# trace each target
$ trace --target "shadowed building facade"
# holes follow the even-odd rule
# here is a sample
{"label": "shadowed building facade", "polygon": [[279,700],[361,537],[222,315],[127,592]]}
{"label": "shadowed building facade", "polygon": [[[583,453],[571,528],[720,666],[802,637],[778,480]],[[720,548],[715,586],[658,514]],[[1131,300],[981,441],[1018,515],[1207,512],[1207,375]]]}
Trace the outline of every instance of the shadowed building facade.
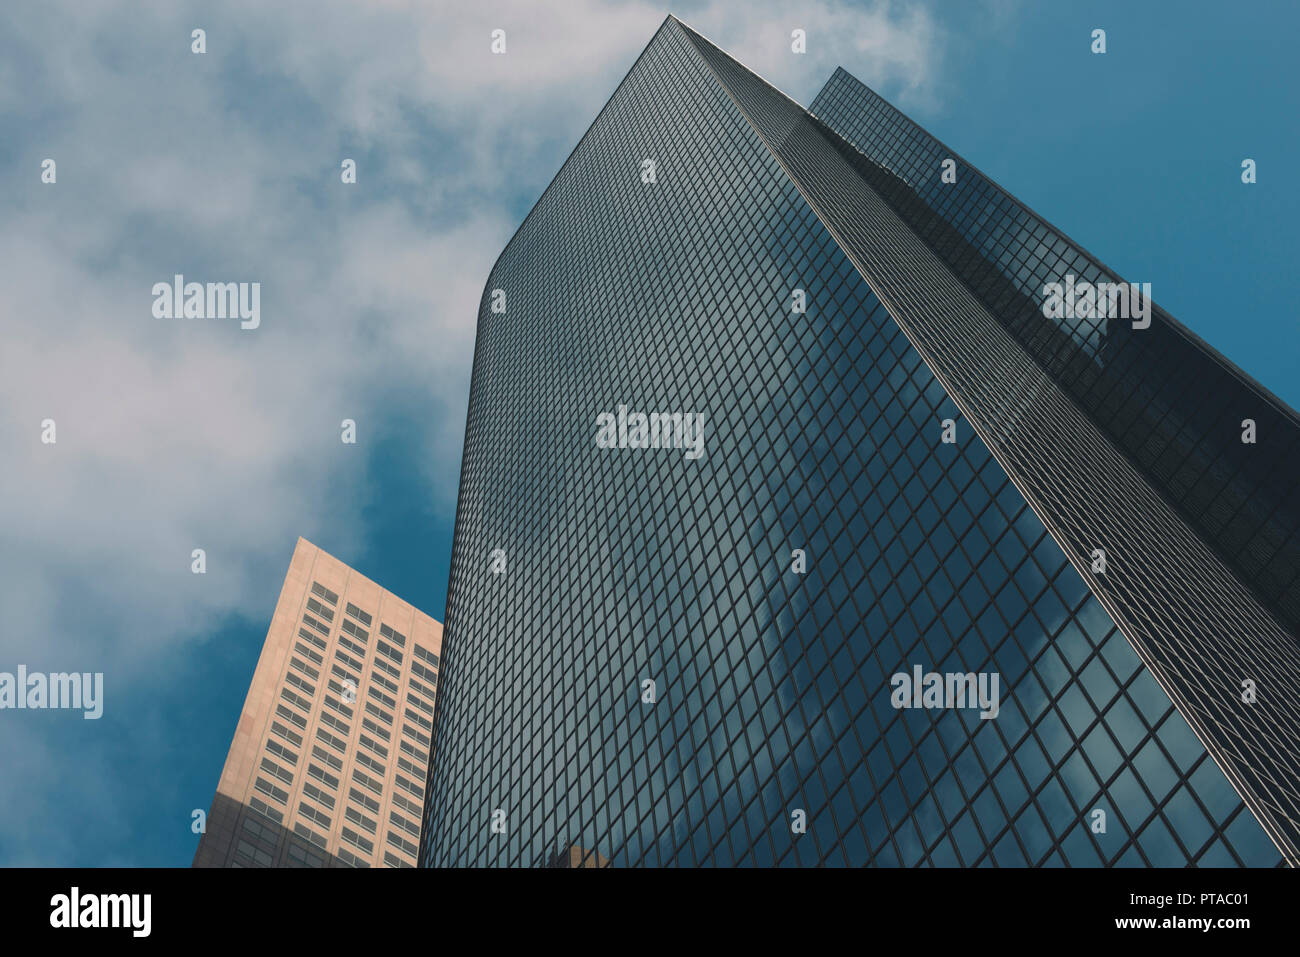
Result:
{"label": "shadowed building facade", "polygon": [[[1126,320],[1047,318],[1044,283],[1118,278],[841,69],[806,111],[671,16],[647,47],[493,266],[480,309],[448,598],[446,657],[420,863],[543,866],[580,848],[613,865],[1273,866],[1296,853],[1300,779],[1297,503],[1300,419],[1157,307],[1143,329]],[[998,707],[897,707],[896,677],[917,671],[998,677]],[[694,417],[701,455],[687,454],[630,411]]]}
{"label": "shadowed building facade", "polygon": [[441,624],[300,537],[296,546],[193,863],[194,867],[414,867],[416,862],[442,633]]}

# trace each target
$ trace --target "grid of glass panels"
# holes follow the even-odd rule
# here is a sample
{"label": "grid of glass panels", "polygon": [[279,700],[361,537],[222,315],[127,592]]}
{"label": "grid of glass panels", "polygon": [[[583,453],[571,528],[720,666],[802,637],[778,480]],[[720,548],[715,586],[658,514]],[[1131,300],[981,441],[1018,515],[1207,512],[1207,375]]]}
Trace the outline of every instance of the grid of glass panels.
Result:
{"label": "grid of glass panels", "polygon": [[[1119,282],[1119,277],[844,70],[839,68],[815,99],[810,111],[896,180],[875,180],[880,192],[928,245],[936,251],[1057,381],[1146,473],[1290,631],[1300,635],[1300,497],[1293,493],[1300,475],[1300,417],[1158,307],[1153,310],[1150,328],[1136,330],[1128,320],[1100,318],[1045,319],[1042,312],[1044,284],[1075,276],[1075,282]],[[1249,447],[1241,442],[1242,419],[1255,419],[1259,440]],[[957,161],[956,183],[942,183],[941,164],[946,157]]]}
{"label": "grid of glass panels", "polygon": [[[1084,865],[1276,864],[1277,852],[1043,526],[672,20],[667,21],[496,263],[481,305],[444,640],[444,672],[421,856],[423,865],[543,865],[576,848],[618,866],[679,864]],[[624,402],[634,409],[705,411],[707,456],[692,462],[676,450],[599,450],[593,440],[595,415]],[[935,671],[998,671],[1003,682],[1000,716],[983,722],[970,711],[894,710],[889,677],[916,664]],[[958,442],[940,442],[943,419],[957,420]],[[807,314],[791,312],[793,289],[807,292]],[[809,556],[805,575],[791,569],[794,548]],[[1107,814],[1104,834],[1088,826],[1095,809]],[[807,814],[807,833],[792,832],[794,812]],[[642,181],[644,160],[654,160],[655,182]],[[505,313],[492,312],[495,290],[505,293]]]}

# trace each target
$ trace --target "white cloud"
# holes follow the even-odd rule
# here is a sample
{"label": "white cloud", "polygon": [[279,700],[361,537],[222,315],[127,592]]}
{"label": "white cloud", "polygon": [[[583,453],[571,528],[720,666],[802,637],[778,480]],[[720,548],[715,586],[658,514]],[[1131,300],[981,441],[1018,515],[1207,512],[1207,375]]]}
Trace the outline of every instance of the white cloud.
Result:
{"label": "white cloud", "polygon": [[[301,531],[327,519],[361,550],[365,531],[350,503],[365,492],[364,439],[387,421],[383,398],[394,384],[414,390],[445,414],[405,424],[439,508],[453,510],[478,299],[488,271],[516,223],[510,201],[539,193],[664,17],[665,8],[645,2],[377,3],[232,4],[189,8],[157,0],[142,11],[68,2],[8,7],[0,14],[0,138],[9,150],[0,174],[0,324],[0,433],[5,459],[0,474],[0,602],[6,610],[0,661],[104,671],[118,701],[145,687],[163,654],[205,637],[224,615],[266,621],[291,545]],[[781,3],[685,5],[682,17],[806,103],[837,62],[856,63],[858,75],[923,97],[930,86],[937,30],[923,10],[901,5],[807,4],[792,14]],[[233,323],[153,319],[150,287],[178,272],[198,281],[261,281],[262,329],[244,333]],[[33,822],[60,782],[53,759],[22,794],[3,795],[28,809],[5,819],[4,837],[30,849],[41,831]],[[0,755],[56,740],[6,717],[0,730]],[[127,788],[103,762],[74,769],[87,790]],[[346,416],[360,422],[362,448],[341,445],[337,425]],[[346,155],[360,162],[358,186],[339,184],[338,163]],[[809,29],[810,55],[788,54],[792,26]],[[48,416],[58,421],[58,445],[39,444],[39,423]],[[508,56],[488,53],[490,30],[508,29]],[[205,580],[188,574],[194,546],[209,553]],[[39,184],[40,160],[58,161],[58,185]],[[193,26],[207,29],[207,55],[188,51]]]}

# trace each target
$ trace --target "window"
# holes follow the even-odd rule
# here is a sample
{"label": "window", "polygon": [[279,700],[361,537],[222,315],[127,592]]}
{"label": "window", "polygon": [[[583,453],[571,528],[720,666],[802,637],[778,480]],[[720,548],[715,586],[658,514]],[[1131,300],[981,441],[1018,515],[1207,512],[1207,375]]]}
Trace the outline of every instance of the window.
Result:
{"label": "window", "polygon": [[341,835],[343,840],[357,847],[367,854],[373,853],[374,847],[374,843],[360,836],[359,833],[345,826],[341,830]]}
{"label": "window", "polygon": [[280,758],[290,764],[296,765],[298,758],[297,754],[276,741],[268,739],[265,747],[266,751]]}
{"label": "window", "polygon": [[361,662],[354,659],[348,655],[341,649],[336,649],[335,653],[335,657],[349,667],[355,669],[359,676],[363,666]]}
{"label": "window", "polygon": [[317,779],[333,790],[337,790],[339,779],[313,763],[309,763],[308,772],[310,777]]}
{"label": "window", "polygon": [[361,765],[380,775],[381,777],[386,775],[386,768],[383,764],[366,754],[359,751],[356,756],[356,762]]}
{"label": "window", "polygon": [[413,857],[417,854],[418,849],[415,844],[402,838],[396,831],[389,831],[387,835],[387,843],[402,850]]}
{"label": "window", "polygon": [[394,868],[412,868],[411,864],[400,859],[395,855],[390,852],[386,851],[384,857],[384,861],[385,865]]}
{"label": "window", "polygon": [[280,697],[297,707],[307,712],[311,712],[311,702],[307,699],[298,695],[287,688],[281,690]]}
{"label": "window", "polygon": [[345,848],[339,848],[336,853],[336,856],[344,865],[355,868],[369,868],[369,863],[353,854]]}
{"label": "window", "polygon": [[290,771],[281,767],[268,758],[262,757],[260,765],[261,769],[266,772],[286,783],[292,783],[293,775]]}
{"label": "window", "polygon": [[380,702],[391,709],[395,709],[397,704],[396,699],[384,693],[372,685],[367,691],[368,696],[375,700]]}
{"label": "window", "polygon": [[300,802],[299,809],[299,814],[306,819],[311,821],[328,830],[330,826],[330,817],[305,802]]}
{"label": "window", "polygon": [[423,810],[422,805],[410,800],[402,795],[395,793],[392,798],[392,804],[396,807],[400,808],[414,815],[418,818],[422,816]]}
{"label": "window", "polygon": [[[308,781],[303,783],[303,794],[332,810],[335,805],[335,798]],[[328,818],[325,825],[328,827]]]}
{"label": "window", "polygon": [[341,624],[342,630],[353,636],[359,641],[364,644],[368,641],[369,633],[349,619],[345,618]]}
{"label": "window", "polygon": [[366,734],[362,733],[359,737],[360,743],[362,746],[372,751],[381,757],[386,759],[388,756],[388,748],[380,744]]}
{"label": "window", "polygon": [[346,741],[331,734],[324,729],[318,727],[317,732],[317,738],[323,741],[329,746],[342,753],[346,753]]}
{"label": "window", "polygon": [[319,601],[314,598],[308,598],[307,605],[308,610],[323,618],[327,621],[332,622],[335,614],[333,610],[328,608]]}
{"label": "window", "polygon": [[339,731],[342,735],[346,736],[350,734],[350,725],[340,718],[326,712],[323,712],[320,716],[321,723],[329,726]]}
{"label": "window", "polygon": [[[301,654],[316,664],[323,664],[323,656],[307,647],[302,642],[295,642],[294,648],[295,652]],[[321,647],[324,647],[324,643],[321,643]]]}
{"label": "window", "polygon": [[380,803],[356,788],[349,788],[349,799],[358,803],[373,813],[378,814],[380,807]]}
{"label": "window", "polygon": [[296,746],[301,746],[303,742],[302,737],[290,730],[284,725],[277,721],[273,721],[271,727],[271,732],[285,739]]}
{"label": "window", "polygon": [[283,705],[277,703],[276,710],[276,714],[288,720],[300,728],[305,729],[307,724],[307,719],[291,711]]}
{"label": "window", "polygon": [[390,812],[390,822],[404,830],[408,833],[413,835],[418,839],[420,831],[419,824],[409,821],[396,813]]}
{"label": "window", "polygon": [[312,679],[315,680],[319,679],[320,672],[297,658],[291,656],[290,663],[290,667],[302,672]]}
{"label": "window", "polygon": [[305,613],[302,620],[322,635],[328,637],[331,628],[310,615]]}
{"label": "window", "polygon": [[406,718],[410,719],[422,728],[428,731],[432,731],[432,722],[428,719],[407,707],[404,712]]}
{"label": "window", "polygon": [[322,650],[327,649],[327,643],[306,629],[299,627],[299,637],[303,638]]}
{"label": "window", "polygon": [[352,807],[348,807],[345,811],[345,818],[350,822],[358,825],[368,832],[372,834],[376,833],[377,827],[376,821],[362,814],[356,809]]}
{"label": "window", "polygon": [[390,732],[382,728],[375,722],[368,718],[363,718],[363,728],[381,737],[386,742],[390,740]]}
{"label": "window", "polygon": [[407,701],[421,710],[431,715],[433,714],[433,706],[430,704],[408,693]]}
{"label": "window", "polygon": [[337,699],[332,696],[327,694],[325,697],[325,704],[330,708],[351,719],[354,714],[353,709],[343,704]]}
{"label": "window", "polygon": [[321,585],[317,582],[313,582],[311,589],[312,593],[324,599],[332,605],[337,605],[338,595]]}
{"label": "window", "polygon": [[410,690],[418,692],[426,697],[430,699],[434,699],[434,693],[433,689],[412,678],[409,683]]}
{"label": "window", "polygon": [[408,725],[403,725],[402,729],[404,734],[408,735],[421,744],[426,750],[431,747],[431,740],[429,736],[425,735]]}
{"label": "window", "polygon": [[414,653],[416,657],[426,662],[436,669],[439,663],[439,656],[425,649],[417,643],[414,646]]}
{"label": "window", "polygon": [[395,678],[400,680],[402,676],[401,670],[388,662],[376,657],[372,662],[373,667]]}
{"label": "window", "polygon": [[383,675],[376,673],[372,673],[371,680],[395,694],[399,693],[399,686],[395,683]]}
{"label": "window", "polygon": [[313,757],[322,761],[330,767],[342,772],[343,763],[341,759],[334,755],[317,746],[313,746],[312,753]]}
{"label": "window", "polygon": [[382,794],[382,782],[371,778],[366,774],[358,769],[354,769],[352,775],[354,780],[361,784],[365,787],[377,794]]}
{"label": "window", "polygon": [[373,619],[370,615],[356,606],[349,602],[346,606],[346,613],[356,618],[368,627],[371,626]]}
{"label": "window", "polygon": [[394,642],[398,647],[405,647],[406,637],[385,624],[381,624],[380,629],[380,634]]}
{"label": "window", "polygon": [[423,777],[425,768],[415,766],[412,762],[402,757],[398,757],[398,764],[399,768],[416,777]]}
{"label": "window", "polygon": [[379,718],[387,724],[392,724],[393,720],[393,716],[374,705],[373,703],[367,702],[365,706],[366,712]]}
{"label": "window", "polygon": [[268,780],[258,775],[255,781],[255,789],[266,794],[279,803],[287,805],[288,797],[288,792],[275,786]]}
{"label": "window", "polygon": [[250,797],[249,802],[249,807],[278,824],[282,824],[284,816],[281,812],[271,807],[257,797]]}
{"label": "window", "polygon": [[327,842],[326,838],[316,833],[301,823],[294,824],[294,833],[323,848],[327,847]]}
{"label": "window", "polygon": [[323,868],[326,862],[324,858],[295,841],[291,841],[288,848],[288,856],[292,866],[319,868]]}
{"label": "window", "polygon": [[293,672],[286,674],[286,681],[290,684],[298,688],[309,696],[314,696],[315,687]]}
{"label": "window", "polygon": [[423,788],[415,784],[398,773],[395,777],[397,785],[412,794],[418,798],[423,799],[424,793]]}
{"label": "window", "polygon": [[[433,670],[429,669],[414,660],[411,664],[412,674],[420,678],[423,678],[431,683],[436,684],[437,674]],[[428,692],[431,697],[432,692]]]}
{"label": "window", "polygon": [[400,665],[403,660],[403,654],[395,648],[380,639],[377,643],[377,649],[379,653],[389,658],[396,663]]}
{"label": "window", "polygon": [[366,653],[366,648],[362,645],[352,641],[345,636],[339,635],[338,640],[338,644],[342,647],[347,649],[357,655],[364,661]]}

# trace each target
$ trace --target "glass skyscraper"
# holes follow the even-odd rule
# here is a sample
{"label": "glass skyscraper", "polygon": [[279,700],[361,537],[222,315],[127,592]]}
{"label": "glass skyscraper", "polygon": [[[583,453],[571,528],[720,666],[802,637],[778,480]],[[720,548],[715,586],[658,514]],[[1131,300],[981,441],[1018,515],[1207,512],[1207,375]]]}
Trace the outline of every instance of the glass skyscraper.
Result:
{"label": "glass skyscraper", "polygon": [[[841,69],[806,111],[671,16],[657,33],[498,259],[481,300],[450,580],[440,695],[420,852],[423,866],[542,865],[576,856],[609,865],[1272,866],[1295,858],[1300,812],[1299,508],[1300,418],[1155,306],[1146,325],[1126,318],[1048,318],[1045,283],[1119,281],[1100,264]],[[931,673],[995,680],[996,705],[903,696],[899,681]]]}

